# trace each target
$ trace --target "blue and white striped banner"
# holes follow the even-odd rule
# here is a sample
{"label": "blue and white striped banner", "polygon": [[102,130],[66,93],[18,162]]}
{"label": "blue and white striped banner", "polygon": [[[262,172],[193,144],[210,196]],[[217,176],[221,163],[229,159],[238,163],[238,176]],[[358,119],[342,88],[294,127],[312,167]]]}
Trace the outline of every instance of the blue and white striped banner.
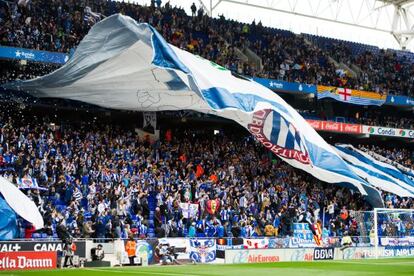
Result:
{"label": "blue and white striped banner", "polygon": [[384,191],[392,193],[402,197],[414,197],[414,182],[406,173],[387,163],[377,160],[366,153],[357,149],[350,145],[337,145],[336,148],[339,155],[351,166],[352,170],[362,178],[375,187],[379,188]]}
{"label": "blue and white striped banner", "polygon": [[210,61],[168,44],[154,28],[147,24],[139,24],[131,18],[120,15],[114,15],[103,20],[94,26],[80,44],[73,56],[64,66],[49,75],[29,81],[19,83],[15,86],[39,97],[53,97],[71,99],[110,108],[129,110],[150,111],[169,111],[190,110],[210,114],[233,120],[250,131],[264,146],[290,165],[303,170],[328,183],[336,183],[359,192],[366,197],[373,206],[382,208],[383,202],[379,192],[353,172],[347,164],[335,151],[305,120],[299,113],[275,93],[256,82],[238,75]]}

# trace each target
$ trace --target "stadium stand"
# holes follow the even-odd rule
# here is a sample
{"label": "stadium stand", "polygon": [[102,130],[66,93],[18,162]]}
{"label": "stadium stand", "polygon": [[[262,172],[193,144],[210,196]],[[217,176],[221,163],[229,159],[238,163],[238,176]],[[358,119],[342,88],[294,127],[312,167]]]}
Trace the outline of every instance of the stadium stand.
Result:
{"label": "stadium stand", "polygon": [[[348,210],[369,210],[369,205],[358,194],[322,182],[277,160],[243,131],[225,132],[215,136],[210,130],[183,128],[171,130],[173,134],[171,139],[164,135],[160,142],[153,144],[137,137],[133,126],[125,125],[113,116],[101,123],[93,115],[81,120],[63,117],[61,107],[67,104],[68,109],[81,109],[78,104],[59,101],[46,104],[48,110],[36,116],[23,106],[37,106],[24,96],[22,101],[14,100],[0,112],[0,174],[15,183],[20,178],[35,179],[45,191],[29,190],[28,195],[39,205],[46,222],[45,229],[33,233],[32,226],[21,221],[21,237],[31,238],[58,237],[126,238],[130,236],[143,237],[148,236],[148,222],[150,211],[155,211],[155,236],[246,237],[292,235],[291,223],[305,220],[314,221],[321,219],[321,211],[332,205],[334,211],[328,215],[324,228],[328,236],[341,236],[346,232],[353,236],[360,235],[357,222],[348,214]],[[402,95],[413,95],[413,55],[388,50],[384,51],[372,46],[307,35],[297,35],[287,31],[263,27],[260,22],[248,25],[228,20],[223,17],[216,19],[209,18],[201,9],[189,16],[181,9],[166,5],[160,8],[110,1],[56,1],[32,0],[26,6],[8,1],[0,1],[0,45],[68,53],[72,51],[95,23],[104,17],[119,12],[152,25],[172,44],[214,61],[239,74],[298,82],[346,87]],[[29,79],[49,73],[60,66],[30,62],[24,66],[17,61],[1,60],[0,83]],[[338,110],[335,115],[345,116],[347,122],[413,129],[413,118],[384,114],[383,110],[368,110],[364,113],[342,114]],[[396,147],[380,147],[369,144],[358,147],[367,151],[372,150],[414,170],[413,151]],[[414,208],[414,200],[384,193],[383,197],[389,208]],[[197,218],[186,219],[180,211],[179,202],[191,202],[199,203],[201,212]],[[242,57],[247,48],[258,55],[263,64],[259,66]],[[344,63],[358,71],[357,78],[342,72],[335,63]],[[207,212],[209,200],[218,200],[220,206],[216,217]],[[334,120],[332,116],[317,113],[302,111],[305,117]]]}
{"label": "stadium stand", "polygon": [[[139,238],[147,236],[151,193],[156,190],[155,207],[155,232],[158,237],[188,236],[193,230],[197,236],[220,237],[228,236],[243,237],[292,235],[291,224],[304,215],[310,222],[320,218],[321,211],[330,205],[334,205],[334,213],[329,215],[327,229],[330,236],[340,236],[345,230],[358,237],[358,231],[351,216],[341,217],[348,210],[369,210],[368,206],[362,198],[348,190],[325,184],[310,176],[275,159],[259,144],[241,132],[237,135],[224,133],[217,136],[206,130],[174,129],[171,140],[167,137],[152,145],[136,136],[132,127],[114,123],[98,123],[97,119],[77,121],[63,120],[52,113],[41,116],[12,106],[1,114],[0,165],[1,175],[16,183],[18,178],[36,178],[40,187],[45,187],[46,191],[31,190],[29,194],[39,204],[47,225],[45,229],[31,236],[36,237],[66,236],[104,238],[125,238],[132,234]],[[360,147],[364,149],[370,149],[402,164],[414,168],[412,162],[413,152],[401,149],[388,149],[372,146]],[[194,202],[200,204],[200,216],[190,220],[183,217],[179,207],[179,202]],[[395,208],[414,208],[414,201],[385,193],[383,199]],[[220,203],[216,216],[207,212],[207,201],[217,199]],[[22,224],[22,235],[30,237],[31,226]],[[62,121],[59,126],[50,123],[55,121]]]}
{"label": "stadium stand", "polygon": [[333,58],[339,62],[343,62],[361,72],[358,77],[357,81],[354,86],[355,88],[370,91],[387,91],[392,94],[398,94],[413,95],[412,86],[413,54],[409,52],[405,52],[393,50],[384,50],[377,47],[350,42],[321,37],[310,35],[306,35],[307,38],[320,48],[326,50]]}
{"label": "stadium stand", "polygon": [[[54,1],[51,5],[48,1],[34,0],[25,5],[19,5],[15,2],[0,1],[0,21],[2,25],[0,32],[1,45],[16,46],[25,48],[61,52],[71,52],[94,24],[106,16],[119,12],[132,17],[139,22],[147,22],[152,25],[172,44],[204,57],[240,74],[308,83],[328,85],[403,95],[413,95],[412,69],[414,56],[410,53],[392,50],[383,50],[373,46],[309,35],[297,35],[287,31],[263,27],[260,23],[244,24],[225,19],[222,15],[219,19],[210,18],[200,9],[192,16],[187,16],[183,9],[172,7],[168,4],[160,8],[153,6],[147,7],[129,3],[110,1],[88,1],[80,3],[61,1]],[[246,58],[241,52],[248,48],[260,57],[262,66],[258,66]],[[344,62],[359,73],[354,76],[339,66],[338,62]]]}

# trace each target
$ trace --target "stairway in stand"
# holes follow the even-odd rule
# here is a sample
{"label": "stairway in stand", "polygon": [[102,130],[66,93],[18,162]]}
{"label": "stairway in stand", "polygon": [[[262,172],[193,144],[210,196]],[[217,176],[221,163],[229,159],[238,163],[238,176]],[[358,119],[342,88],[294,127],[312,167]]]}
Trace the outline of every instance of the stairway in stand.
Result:
{"label": "stairway in stand", "polygon": [[155,191],[151,191],[149,196],[148,199],[149,214],[148,225],[148,237],[152,238],[155,237],[155,233],[154,220],[156,205],[156,193]]}

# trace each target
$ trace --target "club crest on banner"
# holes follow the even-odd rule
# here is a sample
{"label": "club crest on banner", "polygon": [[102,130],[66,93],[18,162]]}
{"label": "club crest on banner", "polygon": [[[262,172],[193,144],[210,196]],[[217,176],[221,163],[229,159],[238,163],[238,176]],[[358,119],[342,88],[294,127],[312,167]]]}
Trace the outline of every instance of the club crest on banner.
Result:
{"label": "club crest on banner", "polygon": [[277,155],[289,159],[293,159],[304,164],[310,164],[310,160],[309,155],[304,146],[299,134],[299,132],[295,127],[276,112],[269,109],[263,109],[265,110],[260,110],[253,113],[252,120],[248,127],[249,131],[268,149]]}

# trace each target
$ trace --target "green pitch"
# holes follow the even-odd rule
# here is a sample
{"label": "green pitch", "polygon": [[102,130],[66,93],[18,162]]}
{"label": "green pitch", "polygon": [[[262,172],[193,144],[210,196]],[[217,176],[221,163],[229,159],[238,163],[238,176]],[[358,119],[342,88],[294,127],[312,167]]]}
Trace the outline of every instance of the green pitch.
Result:
{"label": "green pitch", "polygon": [[401,259],[396,259],[365,260],[335,261],[303,262],[294,262],[255,264],[223,265],[192,265],[170,266],[133,267],[111,268],[95,268],[73,269],[33,271],[13,271],[0,273],[6,275],[40,275],[45,276],[50,275],[77,276],[90,275],[94,276],[119,275],[136,275],[165,276],[198,276],[202,275],[211,276],[215,275],[244,276],[244,275],[251,276],[274,275],[283,276],[297,275],[301,276],[316,275],[320,276],[331,275],[362,275],[366,276],[371,275],[384,275],[388,276],[395,275],[414,275],[414,258],[409,258]]}

